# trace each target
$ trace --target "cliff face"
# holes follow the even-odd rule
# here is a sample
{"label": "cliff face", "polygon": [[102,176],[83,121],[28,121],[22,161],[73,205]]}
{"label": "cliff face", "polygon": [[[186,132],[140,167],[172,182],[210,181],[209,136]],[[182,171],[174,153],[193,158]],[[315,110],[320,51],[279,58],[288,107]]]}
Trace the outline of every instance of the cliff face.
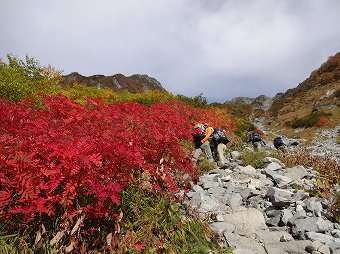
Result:
{"label": "cliff face", "polygon": [[99,88],[110,88],[116,91],[128,91],[132,93],[137,93],[149,90],[154,90],[165,91],[161,84],[154,78],[144,75],[137,74],[127,77],[122,74],[116,74],[111,76],[97,75],[86,77],[76,72],[71,73],[71,74],[63,76],[64,80],[59,85],[67,85],[72,86],[77,83],[82,84],[88,86],[95,86]]}

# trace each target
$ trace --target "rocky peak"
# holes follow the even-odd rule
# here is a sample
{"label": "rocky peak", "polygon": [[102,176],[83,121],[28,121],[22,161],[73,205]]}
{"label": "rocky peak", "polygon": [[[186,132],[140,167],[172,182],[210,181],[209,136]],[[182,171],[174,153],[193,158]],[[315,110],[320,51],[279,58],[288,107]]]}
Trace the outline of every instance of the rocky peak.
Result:
{"label": "rocky peak", "polygon": [[267,110],[269,109],[271,105],[273,100],[269,97],[264,95],[259,95],[261,96],[256,97],[252,103],[253,108]]}
{"label": "rocky peak", "polygon": [[82,75],[77,72],[73,72],[69,74],[62,77],[65,79],[59,85],[67,85],[72,86],[77,83],[78,84],[82,84],[88,86],[95,86],[99,89],[106,88],[110,88],[116,91],[127,91],[133,93],[137,93],[142,92],[148,90],[154,90],[165,91],[160,82],[159,82],[154,78],[147,75],[134,74],[134,75],[127,77],[122,74],[117,74],[110,76],[101,75],[99,74],[86,77]]}
{"label": "rocky peak", "polygon": [[254,98],[246,97],[237,97],[233,98],[230,102],[231,103],[241,105],[247,105],[251,104],[254,100]]}
{"label": "rocky peak", "polygon": [[272,98],[269,97],[264,95],[261,95],[255,98],[245,97],[236,97],[231,100],[230,103],[241,105],[252,105],[254,109],[261,109],[265,110],[269,109],[272,103]]}

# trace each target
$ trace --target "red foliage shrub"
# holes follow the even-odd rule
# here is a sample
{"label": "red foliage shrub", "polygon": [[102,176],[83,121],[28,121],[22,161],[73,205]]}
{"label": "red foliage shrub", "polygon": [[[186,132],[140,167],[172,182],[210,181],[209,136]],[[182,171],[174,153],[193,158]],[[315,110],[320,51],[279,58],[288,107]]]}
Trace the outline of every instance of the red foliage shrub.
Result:
{"label": "red foliage shrub", "polygon": [[147,172],[151,175],[150,182],[154,189],[171,195],[187,183],[181,178],[185,172],[194,179],[198,177],[189,159],[184,159],[185,151],[181,149],[179,139],[191,139],[192,124],[197,121],[204,121],[217,125],[223,124],[233,130],[234,125],[223,113],[207,109],[199,109],[177,102],[162,104],[155,104],[150,108],[132,102],[107,105],[103,105],[97,100],[89,100],[86,106],[77,104],[60,95],[44,97],[41,108],[33,107],[28,100],[20,104],[15,104],[0,100],[0,218],[8,220],[27,223],[32,220],[41,218],[42,215],[57,216],[66,212],[71,219],[80,209],[89,218],[100,218],[115,214],[115,208],[120,202],[120,194],[123,188],[131,183],[143,172]]}
{"label": "red foliage shrub", "polygon": [[329,124],[329,118],[325,116],[321,116],[317,122],[316,122],[314,126],[317,127],[321,127],[330,125]]}

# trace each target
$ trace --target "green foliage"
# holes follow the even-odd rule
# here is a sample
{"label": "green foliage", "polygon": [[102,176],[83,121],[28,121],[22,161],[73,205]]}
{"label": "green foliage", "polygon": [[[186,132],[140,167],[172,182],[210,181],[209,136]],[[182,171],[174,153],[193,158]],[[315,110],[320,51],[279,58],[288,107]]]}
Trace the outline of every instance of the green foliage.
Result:
{"label": "green foliage", "polygon": [[243,163],[245,166],[250,165],[254,167],[255,168],[260,168],[264,166],[264,164],[263,160],[266,156],[266,153],[263,151],[253,152],[255,151],[244,151],[241,156],[241,161],[242,159]]}
{"label": "green foliage", "polygon": [[26,61],[20,60],[16,57],[11,55],[7,55],[8,63],[0,62],[0,97],[10,101],[18,102],[29,96],[33,96],[37,94],[52,94],[58,92],[58,87],[55,85],[61,80],[60,71],[58,71],[49,66],[45,67],[41,67],[37,61],[33,58],[26,56]]}
{"label": "green foliage", "polygon": [[340,144],[340,134],[338,134],[336,138],[336,143],[339,144]]}
{"label": "green foliage", "polygon": [[67,86],[63,88],[62,93],[69,98],[81,104],[86,104],[86,98],[90,98],[94,99],[97,98],[102,98],[103,99],[105,103],[111,103],[115,101],[117,96],[116,93],[112,90],[107,88],[103,89],[99,89],[96,87],[89,87],[82,84],[76,84],[72,87]]}
{"label": "green foliage", "polygon": [[293,128],[309,128],[315,126],[319,121],[321,117],[329,116],[333,115],[331,113],[327,113],[322,111],[315,111],[317,112],[313,112],[306,116],[302,118],[298,118],[291,121],[285,122],[286,125]]}
{"label": "green foliage", "polygon": [[255,128],[254,124],[243,118],[237,117],[233,118],[233,121],[234,119],[236,125],[236,129],[235,134],[239,136],[242,140],[246,140],[248,132],[254,130]]}
{"label": "green foliage", "polygon": [[182,95],[176,95],[176,98],[185,103],[191,105],[195,107],[203,108],[207,108],[208,107],[207,100],[203,95],[202,93],[193,98]]}
{"label": "green foliage", "polygon": [[116,253],[134,253],[135,243],[140,242],[143,247],[143,253],[208,253],[209,250],[219,251],[219,253],[227,253],[228,249],[222,250],[217,244],[213,234],[207,225],[197,218],[185,216],[179,204],[173,202],[169,199],[162,197],[156,193],[143,190],[146,185],[144,176],[144,181],[140,182],[138,186],[133,186],[124,191],[122,199],[122,208],[125,212],[121,227],[122,234],[120,243],[118,243],[119,249],[116,250]]}
{"label": "green foliage", "polygon": [[214,165],[208,161],[208,159],[204,157],[205,158],[200,157],[197,163],[197,170],[200,175],[204,174],[205,173],[206,173],[214,168]]}
{"label": "green foliage", "polygon": [[134,101],[149,107],[155,103],[166,102],[173,100],[175,97],[171,94],[167,92],[163,91],[154,90],[150,90],[140,93],[131,93],[126,91],[118,93],[117,92],[117,97],[115,98],[115,102],[119,102]]}

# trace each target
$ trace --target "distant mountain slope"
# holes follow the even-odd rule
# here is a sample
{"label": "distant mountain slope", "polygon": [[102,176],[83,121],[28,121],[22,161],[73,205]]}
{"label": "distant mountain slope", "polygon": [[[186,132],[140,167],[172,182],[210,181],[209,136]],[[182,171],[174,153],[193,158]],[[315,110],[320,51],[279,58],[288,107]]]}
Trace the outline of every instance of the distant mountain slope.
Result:
{"label": "distant mountain slope", "polygon": [[137,93],[142,92],[148,90],[154,90],[165,91],[160,82],[159,82],[154,78],[150,77],[147,75],[141,75],[137,74],[127,77],[122,74],[117,74],[110,76],[99,75],[95,75],[87,77],[82,75],[77,72],[74,72],[70,74],[63,76],[64,80],[59,85],[67,85],[72,86],[76,83],[81,84],[88,86],[95,86],[99,88],[110,88],[116,91],[121,91],[125,90],[133,93]]}
{"label": "distant mountain slope", "polygon": [[236,97],[229,101],[226,101],[225,104],[232,103],[232,104],[241,105],[250,105],[255,109],[259,109],[268,110],[270,107],[272,103],[272,99],[270,97],[263,95],[261,95],[255,98],[245,97]]}
{"label": "distant mountain slope", "polygon": [[309,77],[295,88],[287,90],[285,93],[277,94],[274,99],[273,103],[269,110],[270,115],[273,117],[277,117],[282,120],[302,116],[316,110],[331,110],[337,109],[340,105],[339,93],[340,91],[340,51],[333,56],[329,57],[327,61],[321,65],[318,69],[313,71]]}

